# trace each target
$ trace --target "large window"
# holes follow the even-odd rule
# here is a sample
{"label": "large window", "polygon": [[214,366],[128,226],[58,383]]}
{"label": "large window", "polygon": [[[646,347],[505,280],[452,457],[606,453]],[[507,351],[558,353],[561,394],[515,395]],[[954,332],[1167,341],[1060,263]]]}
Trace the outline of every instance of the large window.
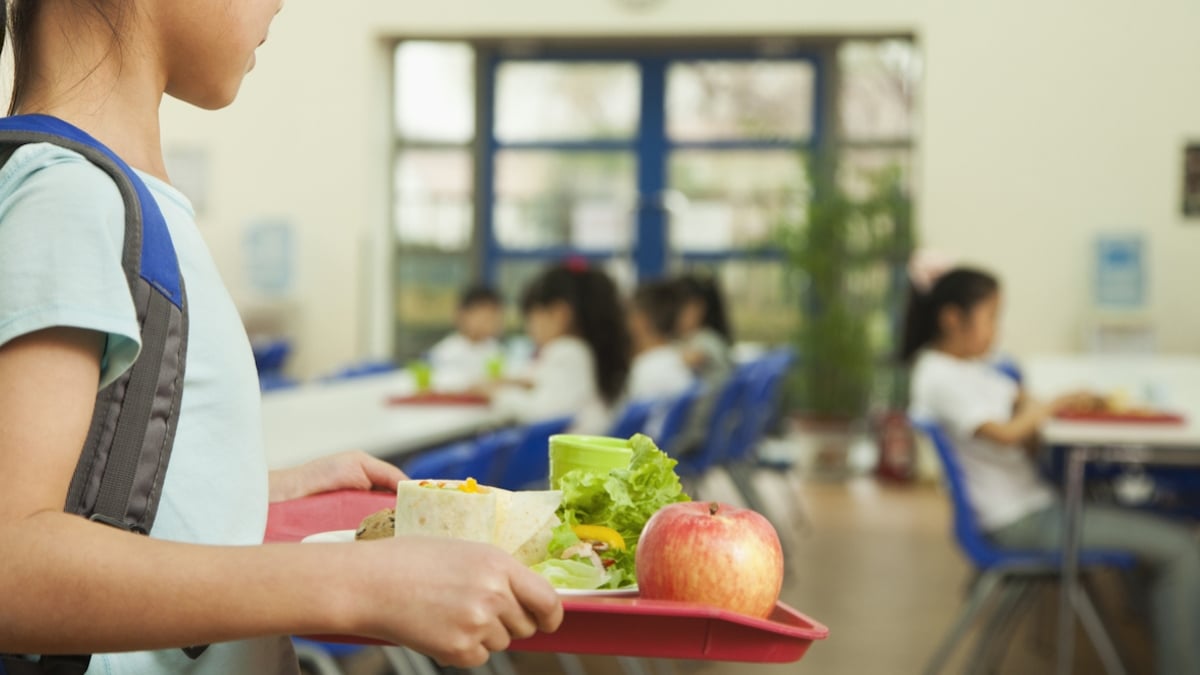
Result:
{"label": "large window", "polygon": [[[658,44],[651,49],[542,46],[512,54],[490,43],[401,41],[395,51],[395,122],[394,207],[397,355],[404,359],[420,352],[449,327],[458,289],[471,280],[495,282],[512,301],[526,281],[546,264],[568,255],[583,256],[608,267],[625,284],[700,267],[720,276],[730,303],[739,338],[774,343],[786,339],[800,317],[780,259],[770,250],[774,231],[781,223],[802,221],[810,190],[806,159],[816,147],[836,147],[841,156],[841,177],[848,190],[861,189],[868,171],[895,164],[907,171],[911,161],[919,62],[911,40],[854,40],[760,53],[750,45],[675,46]],[[881,336],[888,326],[888,316],[880,316]]]}

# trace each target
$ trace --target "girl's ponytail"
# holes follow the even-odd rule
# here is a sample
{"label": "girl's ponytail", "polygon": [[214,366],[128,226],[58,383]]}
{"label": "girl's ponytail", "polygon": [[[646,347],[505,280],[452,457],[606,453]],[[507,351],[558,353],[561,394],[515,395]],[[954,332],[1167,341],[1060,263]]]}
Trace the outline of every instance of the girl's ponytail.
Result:
{"label": "girl's ponytail", "polygon": [[932,306],[930,294],[924,293],[914,285],[910,283],[908,304],[905,318],[901,355],[902,361],[909,362],[926,345],[934,339],[938,330],[936,313],[932,311]]}

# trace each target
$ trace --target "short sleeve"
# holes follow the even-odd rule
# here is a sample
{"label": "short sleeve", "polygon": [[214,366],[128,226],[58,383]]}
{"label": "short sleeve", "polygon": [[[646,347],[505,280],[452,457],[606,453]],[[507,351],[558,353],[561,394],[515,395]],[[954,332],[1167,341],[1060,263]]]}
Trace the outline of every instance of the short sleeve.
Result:
{"label": "short sleeve", "polygon": [[99,387],[107,386],[134,362],[141,344],[135,309],[121,263],[124,232],[124,207],[115,183],[109,176],[76,153],[47,144],[31,144],[18,149],[0,171],[0,346],[26,334],[52,327],[72,327],[98,331],[106,336]]}
{"label": "short sleeve", "polygon": [[913,413],[918,416],[934,418],[954,436],[969,439],[985,424],[991,422],[1003,422],[1012,416],[1012,395],[1002,378],[983,378],[973,365],[955,363],[945,357],[937,357],[932,354],[922,354],[913,373]]}

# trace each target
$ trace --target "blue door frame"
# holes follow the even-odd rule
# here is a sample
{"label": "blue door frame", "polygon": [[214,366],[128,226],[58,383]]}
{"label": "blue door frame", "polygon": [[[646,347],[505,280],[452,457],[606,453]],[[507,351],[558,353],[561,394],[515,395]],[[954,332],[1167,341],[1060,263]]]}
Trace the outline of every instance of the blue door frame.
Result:
{"label": "blue door frame", "polygon": [[[668,160],[673,150],[764,150],[777,149],[814,150],[827,132],[823,101],[827,64],[819,52],[799,51],[765,56],[749,53],[674,53],[670,54],[545,52],[530,56],[512,57],[488,53],[483,71],[485,78],[480,84],[480,165],[478,172],[481,211],[477,219],[482,240],[482,276],[489,284],[497,282],[499,265],[504,261],[539,260],[550,263],[572,255],[599,262],[616,256],[620,251],[580,251],[568,246],[521,249],[505,249],[496,238],[493,215],[495,199],[495,155],[501,149],[520,149],[565,151],[602,151],[625,150],[636,153],[638,195],[634,228],[633,262],[639,281],[665,277],[672,257],[664,198],[669,183]],[[718,61],[758,60],[810,62],[814,70],[813,135],[804,141],[774,140],[729,140],[702,142],[680,142],[669,139],[666,128],[666,100],[667,72],[672,63],[707,60]],[[641,104],[636,138],[626,141],[601,140],[597,141],[500,143],[494,130],[497,71],[502,63],[514,61],[548,61],[571,62],[617,61],[637,64],[641,77]],[[685,263],[718,263],[729,259],[778,258],[774,252],[758,250],[718,252],[676,252]]]}

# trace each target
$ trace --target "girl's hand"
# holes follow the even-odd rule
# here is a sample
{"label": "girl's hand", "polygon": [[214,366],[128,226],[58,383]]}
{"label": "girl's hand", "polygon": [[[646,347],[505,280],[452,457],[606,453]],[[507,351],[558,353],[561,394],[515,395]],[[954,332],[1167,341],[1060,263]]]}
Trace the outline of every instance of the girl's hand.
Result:
{"label": "girl's hand", "polygon": [[269,472],[269,501],[276,502],[299,498],[318,493],[344,489],[367,490],[378,488],[395,491],[398,481],[407,479],[406,475],[397,467],[360,451],[348,451],[319,459],[295,467]]}
{"label": "girl's hand", "polygon": [[345,610],[351,614],[348,632],[406,645],[447,665],[470,668],[487,662],[489,652],[506,650],[512,640],[530,637],[539,630],[552,633],[561,623],[563,612],[560,598],[547,581],[495,546],[460,540],[423,537],[405,537],[342,545],[349,564],[337,577],[352,587],[339,592]]}

